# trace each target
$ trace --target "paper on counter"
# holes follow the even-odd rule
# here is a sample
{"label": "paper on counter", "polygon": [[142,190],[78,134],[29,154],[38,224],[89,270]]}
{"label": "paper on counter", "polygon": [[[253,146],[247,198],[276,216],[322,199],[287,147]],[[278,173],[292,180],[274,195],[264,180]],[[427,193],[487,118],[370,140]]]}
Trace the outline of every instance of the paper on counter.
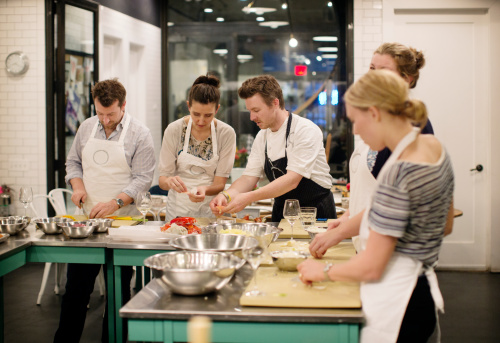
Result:
{"label": "paper on counter", "polygon": [[139,226],[123,226],[116,228],[112,227],[108,229],[108,234],[110,238],[116,240],[139,241],[169,241],[173,238],[179,237],[180,235],[161,232],[161,226],[150,226],[143,225]]}

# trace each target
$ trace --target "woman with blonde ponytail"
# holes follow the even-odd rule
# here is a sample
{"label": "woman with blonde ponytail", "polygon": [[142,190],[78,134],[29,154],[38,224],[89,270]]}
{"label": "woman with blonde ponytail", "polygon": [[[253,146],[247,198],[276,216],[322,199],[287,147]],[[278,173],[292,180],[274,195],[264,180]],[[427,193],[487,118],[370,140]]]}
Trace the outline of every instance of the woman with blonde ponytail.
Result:
{"label": "woman with blonde ponytail", "polygon": [[[427,109],[421,101],[408,99],[408,83],[394,72],[379,70],[368,72],[349,88],[344,97],[348,116],[352,123],[354,134],[358,134],[371,149],[377,151],[386,146],[393,152],[379,174],[376,187],[368,207],[343,224],[360,233],[360,252],[349,261],[325,268],[323,264],[309,259],[298,266],[301,279],[306,285],[316,281],[360,281],[362,306],[366,321],[361,333],[361,342],[428,342],[437,327],[436,312],[444,306],[434,270],[444,235],[450,232],[453,218],[453,205],[454,177],[450,157],[440,142],[432,135],[422,135],[414,124],[425,125],[427,118]],[[334,229],[315,237],[310,246],[310,252],[320,259],[330,244]]]}

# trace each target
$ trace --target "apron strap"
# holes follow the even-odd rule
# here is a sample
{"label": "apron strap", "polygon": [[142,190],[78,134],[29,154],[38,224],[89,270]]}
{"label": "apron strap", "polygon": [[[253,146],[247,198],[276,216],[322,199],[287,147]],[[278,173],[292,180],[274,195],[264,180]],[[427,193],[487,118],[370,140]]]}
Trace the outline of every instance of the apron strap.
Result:
{"label": "apron strap", "polygon": [[187,153],[188,149],[188,148],[190,137],[192,125],[192,120],[190,116],[189,119],[186,131],[184,143],[183,147],[183,151]]}
{"label": "apron strap", "polygon": [[123,124],[123,128],[118,141],[121,145],[123,143],[128,130],[130,126],[131,118],[129,114],[127,112],[126,115],[125,121]]}

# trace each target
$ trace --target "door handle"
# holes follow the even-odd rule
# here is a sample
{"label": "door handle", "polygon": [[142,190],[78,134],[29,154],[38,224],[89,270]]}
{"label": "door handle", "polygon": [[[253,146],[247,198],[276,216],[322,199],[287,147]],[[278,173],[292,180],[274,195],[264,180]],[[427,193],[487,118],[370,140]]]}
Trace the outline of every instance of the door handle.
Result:
{"label": "door handle", "polygon": [[482,165],[480,164],[479,164],[474,168],[469,170],[472,171],[476,171],[480,172],[484,169]]}

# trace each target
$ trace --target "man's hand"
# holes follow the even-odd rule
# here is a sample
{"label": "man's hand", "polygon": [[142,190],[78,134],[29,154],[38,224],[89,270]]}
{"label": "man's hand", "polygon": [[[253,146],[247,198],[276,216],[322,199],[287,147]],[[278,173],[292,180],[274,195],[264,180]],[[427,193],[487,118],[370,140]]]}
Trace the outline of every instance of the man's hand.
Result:
{"label": "man's hand", "polygon": [[235,213],[239,212],[244,209],[247,205],[251,203],[250,196],[249,192],[245,193],[241,193],[232,198],[230,202],[223,211],[230,213]]}
{"label": "man's hand", "polygon": [[75,190],[72,195],[71,198],[72,202],[79,208],[80,208],[80,203],[85,203],[87,196],[87,194],[85,190]]}
{"label": "man's hand", "polygon": [[220,194],[216,195],[211,201],[209,205],[212,212],[215,216],[220,216],[225,212],[225,208],[227,205],[227,200],[224,195]]}
{"label": "man's hand", "polygon": [[115,200],[111,200],[111,201],[103,203],[100,202],[93,207],[89,214],[89,219],[96,218],[104,218],[104,217],[113,213],[117,210],[119,209],[119,207]]}

